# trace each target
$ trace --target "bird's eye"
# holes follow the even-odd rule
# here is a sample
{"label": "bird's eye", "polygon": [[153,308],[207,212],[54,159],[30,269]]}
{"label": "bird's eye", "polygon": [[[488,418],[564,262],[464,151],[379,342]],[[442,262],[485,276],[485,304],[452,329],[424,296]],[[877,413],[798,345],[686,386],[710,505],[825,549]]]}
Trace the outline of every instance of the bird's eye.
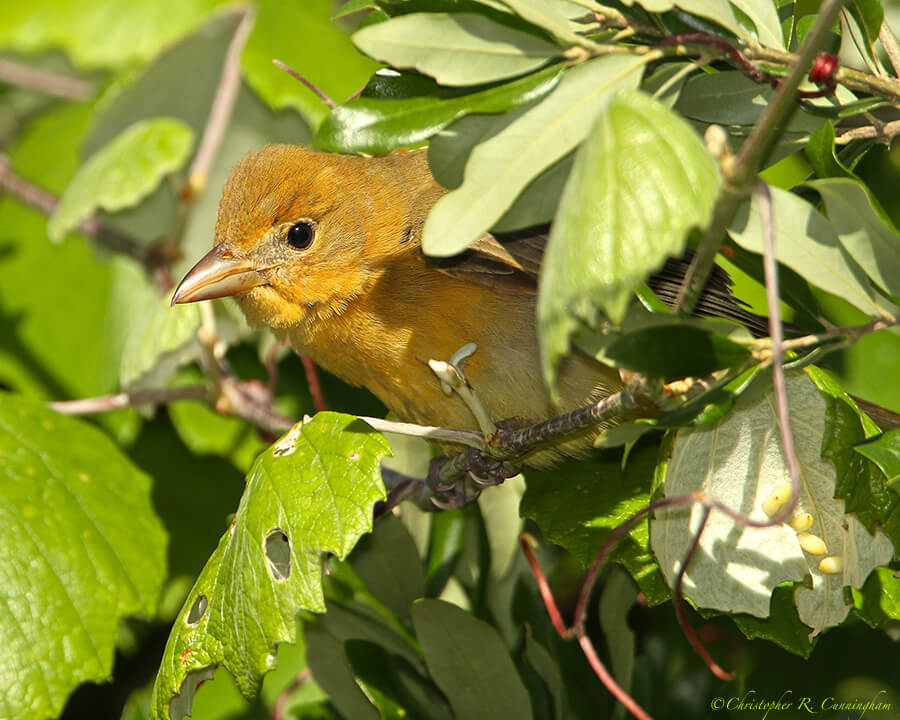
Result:
{"label": "bird's eye", "polygon": [[315,227],[311,221],[303,220],[296,223],[289,228],[286,238],[289,245],[296,250],[307,250],[313,243]]}

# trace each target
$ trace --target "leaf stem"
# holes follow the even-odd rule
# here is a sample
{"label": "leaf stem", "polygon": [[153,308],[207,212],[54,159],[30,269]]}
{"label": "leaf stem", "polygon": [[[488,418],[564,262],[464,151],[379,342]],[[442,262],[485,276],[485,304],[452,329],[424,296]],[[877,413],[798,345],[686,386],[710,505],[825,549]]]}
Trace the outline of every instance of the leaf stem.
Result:
{"label": "leaf stem", "polygon": [[5,58],[0,58],[0,81],[8,84],[49,95],[75,101],[85,101],[95,93],[95,84],[88,80],[50,71]]}

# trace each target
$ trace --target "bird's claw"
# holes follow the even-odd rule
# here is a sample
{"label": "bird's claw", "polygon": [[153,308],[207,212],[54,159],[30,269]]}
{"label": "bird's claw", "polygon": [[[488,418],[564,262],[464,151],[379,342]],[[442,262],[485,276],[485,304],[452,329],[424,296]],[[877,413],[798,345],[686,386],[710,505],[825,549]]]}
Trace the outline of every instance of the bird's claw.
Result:
{"label": "bird's claw", "polygon": [[[498,485],[518,473],[518,469],[500,460],[493,458],[474,448],[467,447],[463,452],[460,462],[443,457],[436,458],[432,461],[426,482],[431,491],[430,500],[436,507],[447,510],[460,508],[476,500],[484,488]],[[454,467],[447,466],[453,461]]]}

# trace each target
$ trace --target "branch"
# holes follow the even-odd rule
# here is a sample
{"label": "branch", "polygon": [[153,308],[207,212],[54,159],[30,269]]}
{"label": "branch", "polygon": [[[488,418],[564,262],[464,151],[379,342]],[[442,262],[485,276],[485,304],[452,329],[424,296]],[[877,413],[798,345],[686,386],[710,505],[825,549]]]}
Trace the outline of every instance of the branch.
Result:
{"label": "branch", "polygon": [[835,144],[845,144],[857,139],[876,139],[888,142],[894,137],[900,134],[900,120],[895,120],[883,124],[879,126],[870,125],[842,130],[838,130],[835,140]]}
{"label": "branch", "polygon": [[724,186],[713,211],[713,218],[704,233],[687,273],[675,305],[675,312],[688,314],[693,311],[711,270],[719,246],[740,205],[744,200],[774,141],[796,106],[796,95],[800,85],[809,72],[817,53],[824,44],[829,32],[843,5],[843,0],[824,0],[815,23],[787,77],[781,82],[774,96],[748,138],[733,161],[723,163]]}
{"label": "branch", "polygon": [[77,416],[103,413],[123,408],[147,405],[158,405],[181,400],[191,400],[206,401],[209,396],[208,388],[204,385],[189,385],[177,387],[154,389],[131,392],[124,392],[116,394],[68,401],[56,401],[47,403],[50,408],[62,414]]}
{"label": "branch", "polygon": [[95,91],[95,84],[90,81],[75,77],[38,68],[13,60],[0,58],[0,81],[8,84],[49,95],[75,101],[83,101],[91,97]]}
{"label": "branch", "polygon": [[314,93],[329,109],[334,110],[339,106],[322,90],[306,77],[283,62],[277,59],[273,59],[272,63],[299,81]]}
{"label": "branch", "polygon": [[229,44],[216,92],[197,152],[191,165],[188,175],[187,189],[191,197],[199,195],[206,186],[210,169],[217,155],[233,112],[241,80],[240,59],[255,20],[255,10],[249,6],[243,6],[242,17]]}
{"label": "branch", "polygon": [[[169,258],[153,247],[146,247],[133,238],[105,224],[95,217],[87,217],[79,223],[78,230],[108,250],[128,256],[139,262],[156,281],[161,290],[168,290],[171,286],[171,279],[167,282]],[[47,216],[52,215],[59,203],[58,197],[16,173],[10,166],[8,157],[0,152],[0,188],[14,198]]]}

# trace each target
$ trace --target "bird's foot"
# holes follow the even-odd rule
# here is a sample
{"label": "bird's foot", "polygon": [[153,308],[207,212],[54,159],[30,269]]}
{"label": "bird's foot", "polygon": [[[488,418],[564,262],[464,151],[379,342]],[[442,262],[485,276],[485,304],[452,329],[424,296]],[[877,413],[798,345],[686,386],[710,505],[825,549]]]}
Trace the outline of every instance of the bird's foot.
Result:
{"label": "bird's foot", "polygon": [[435,458],[431,464],[426,482],[431,492],[430,502],[440,509],[457,509],[476,500],[484,488],[501,484],[507,479],[517,474],[520,470],[509,463],[489,456],[474,448],[467,447],[463,452],[456,456]]}
{"label": "bird's foot", "polygon": [[449,361],[436,360],[432,359],[428,361],[428,365],[437,377],[445,394],[449,396],[455,392],[466,405],[472,413],[485,437],[492,437],[496,432],[496,425],[463,371],[462,367],[466,360],[477,351],[476,343],[467,343],[453,354]]}

